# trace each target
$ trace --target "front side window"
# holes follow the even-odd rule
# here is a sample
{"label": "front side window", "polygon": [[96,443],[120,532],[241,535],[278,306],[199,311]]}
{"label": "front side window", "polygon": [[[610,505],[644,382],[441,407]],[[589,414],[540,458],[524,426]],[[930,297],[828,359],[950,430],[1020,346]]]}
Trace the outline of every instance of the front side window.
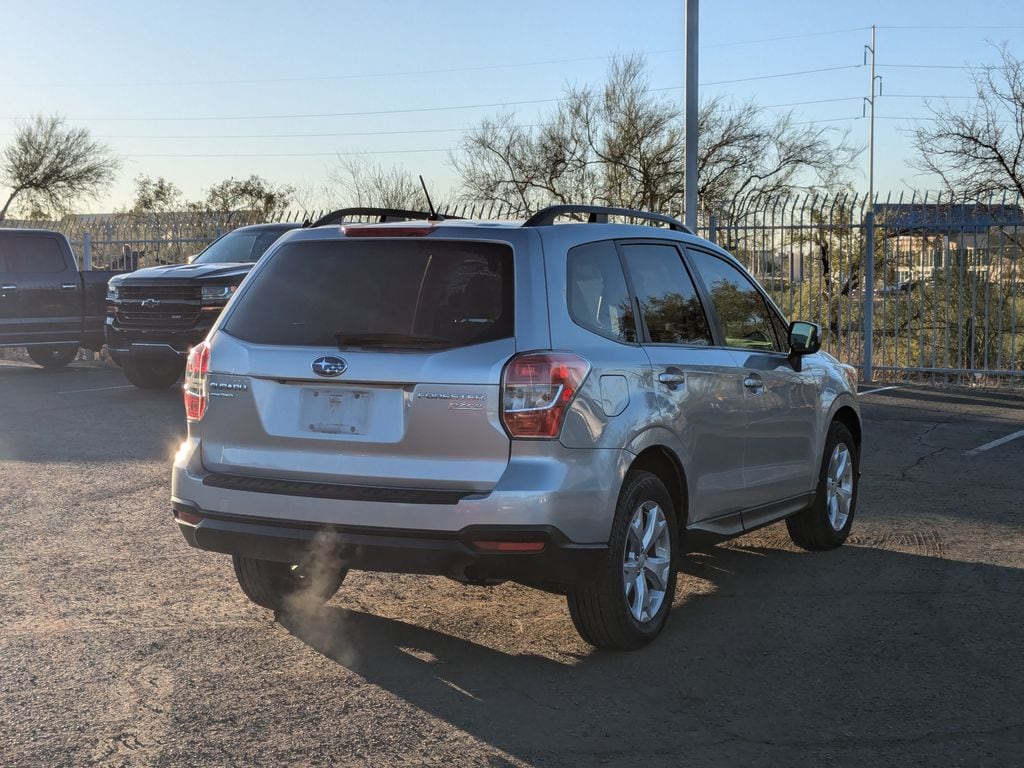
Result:
{"label": "front side window", "polygon": [[252,343],[295,346],[368,347],[406,349],[446,349],[502,339],[513,336],[514,289],[513,254],[504,244],[417,239],[375,240],[351,238],[343,240],[291,242],[276,252],[269,263],[258,272],[223,328],[232,335]]}
{"label": "front side window", "polygon": [[624,244],[622,248],[624,258],[641,310],[652,343],[679,344],[707,346],[711,344],[711,337],[703,307],[678,251],[673,245],[647,244]]}
{"label": "front side window", "polygon": [[617,341],[636,342],[636,332],[632,306],[616,248],[611,240],[577,246],[569,251],[567,257],[567,303],[570,316],[575,323],[597,334]]}
{"label": "front side window", "polygon": [[738,269],[724,260],[703,251],[689,250],[690,258],[708,291],[723,328],[726,346],[767,351],[783,351],[776,336],[772,315],[764,299],[749,278]]}

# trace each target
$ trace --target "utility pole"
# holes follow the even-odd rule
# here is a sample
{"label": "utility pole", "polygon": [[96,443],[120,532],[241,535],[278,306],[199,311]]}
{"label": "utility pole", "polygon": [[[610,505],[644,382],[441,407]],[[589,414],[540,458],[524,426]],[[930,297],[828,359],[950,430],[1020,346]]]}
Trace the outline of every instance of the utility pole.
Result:
{"label": "utility pole", "polygon": [[881,77],[875,75],[876,45],[876,27],[872,24],[870,46],[865,46],[865,63],[870,52],[870,96],[866,99],[869,112],[868,168],[868,184],[867,207],[864,221],[865,229],[864,284],[863,295],[864,299],[863,316],[864,340],[863,345],[862,378],[865,383],[871,383],[873,379],[873,333],[875,228],[874,195],[874,144],[876,80],[879,84],[878,95],[881,95]]}
{"label": "utility pole", "polygon": [[698,132],[698,32],[699,0],[685,0],[684,36],[685,40],[685,135],[684,222],[691,230],[696,231],[697,223],[697,154]]}

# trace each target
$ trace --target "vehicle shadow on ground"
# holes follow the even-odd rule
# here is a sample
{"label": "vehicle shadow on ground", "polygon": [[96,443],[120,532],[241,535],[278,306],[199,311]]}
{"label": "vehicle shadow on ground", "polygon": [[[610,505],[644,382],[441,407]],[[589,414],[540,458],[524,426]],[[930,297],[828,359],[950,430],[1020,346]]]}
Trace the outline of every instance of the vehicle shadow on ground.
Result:
{"label": "vehicle shadow on ground", "polygon": [[[649,647],[634,653],[587,652],[561,655],[568,662],[537,655],[518,655],[395,620],[331,606],[301,618],[281,618],[286,629],[317,652],[428,713],[528,764],[701,764],[724,760],[729,764],[815,764],[838,756],[894,759],[900,755],[977,758],[979,743],[992,756],[1017,754],[1024,731],[1019,705],[1024,689],[1018,630],[1024,623],[1024,570],[946,560],[940,556],[849,546],[830,553],[812,554],[734,545],[693,553],[680,580],[692,594],[680,596],[664,634]],[[545,634],[546,627],[525,624],[523,632]]]}

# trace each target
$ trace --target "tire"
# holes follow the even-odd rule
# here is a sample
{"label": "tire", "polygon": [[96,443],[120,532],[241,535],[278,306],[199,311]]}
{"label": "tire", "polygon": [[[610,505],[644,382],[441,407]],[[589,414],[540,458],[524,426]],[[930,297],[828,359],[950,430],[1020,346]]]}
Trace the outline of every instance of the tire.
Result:
{"label": "tire", "polygon": [[[843,544],[851,530],[856,509],[859,469],[859,457],[854,440],[848,428],[841,423],[834,421],[829,428],[819,474],[819,480],[814,502],[809,508],[787,519],[786,523],[791,540],[798,546],[809,551],[817,551],[833,549]],[[846,464],[840,467],[845,452]],[[837,471],[840,475],[836,482]]]}
{"label": "tire", "polygon": [[130,358],[121,358],[121,366],[129,382],[140,389],[165,389],[172,386],[177,382],[184,370],[184,364],[177,360],[150,360],[128,357]]}
{"label": "tire", "polygon": [[[667,488],[657,476],[644,470],[627,474],[617,505],[610,538],[608,557],[596,580],[575,585],[568,591],[567,602],[572,621],[581,637],[595,647],[613,650],[633,650],[646,645],[658,635],[666,623],[674,597],[679,556],[677,514]],[[663,532],[650,536],[649,547],[643,548],[643,533],[638,537],[631,535],[631,524],[637,516],[648,521],[659,509],[662,515],[655,520],[664,523]],[[641,605],[637,591],[641,579],[654,611],[636,611]],[[631,588],[627,586],[627,573],[638,574]],[[659,562],[654,569],[643,565],[649,557],[649,562]],[[657,589],[659,571],[662,589]],[[642,549],[644,559],[635,556]]]}
{"label": "tire", "polygon": [[67,366],[71,362],[76,359],[79,350],[77,346],[53,346],[51,347],[26,347],[29,357],[37,364],[47,369],[55,369]]}
{"label": "tire", "polygon": [[320,578],[310,579],[301,566],[255,559],[233,554],[233,564],[236,577],[243,592],[254,603],[277,613],[302,604],[318,607],[331,598],[339,589],[347,573],[347,568],[320,568]]}

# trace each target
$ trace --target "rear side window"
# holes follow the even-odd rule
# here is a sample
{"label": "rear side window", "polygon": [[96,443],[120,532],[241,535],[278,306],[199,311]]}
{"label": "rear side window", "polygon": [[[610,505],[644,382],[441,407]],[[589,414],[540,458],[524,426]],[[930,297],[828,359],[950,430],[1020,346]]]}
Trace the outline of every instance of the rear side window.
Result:
{"label": "rear side window", "polygon": [[514,284],[512,251],[507,245],[464,241],[415,240],[308,241],[284,245],[259,272],[223,327],[229,334],[254,343],[292,346],[373,347],[407,349],[452,348],[512,337],[514,330]]}
{"label": "rear side window", "polygon": [[726,345],[732,347],[771,351],[783,351],[777,339],[772,315],[764,299],[749,278],[738,269],[724,260],[703,251],[689,250],[692,261],[709,293],[724,330]]}
{"label": "rear side window", "polygon": [[624,244],[622,248],[625,260],[650,338],[652,343],[681,344],[707,346],[711,344],[711,337],[702,305],[679,252],[674,246],[654,244]]}
{"label": "rear side window", "polygon": [[64,272],[67,268],[64,252],[59,241],[52,237],[22,236],[0,238],[0,272],[36,274],[48,274]]}
{"label": "rear side window", "polygon": [[577,246],[569,251],[567,257],[567,304],[571,318],[577,324],[597,334],[618,341],[633,342],[637,340],[633,310],[616,247],[612,241],[604,241]]}

